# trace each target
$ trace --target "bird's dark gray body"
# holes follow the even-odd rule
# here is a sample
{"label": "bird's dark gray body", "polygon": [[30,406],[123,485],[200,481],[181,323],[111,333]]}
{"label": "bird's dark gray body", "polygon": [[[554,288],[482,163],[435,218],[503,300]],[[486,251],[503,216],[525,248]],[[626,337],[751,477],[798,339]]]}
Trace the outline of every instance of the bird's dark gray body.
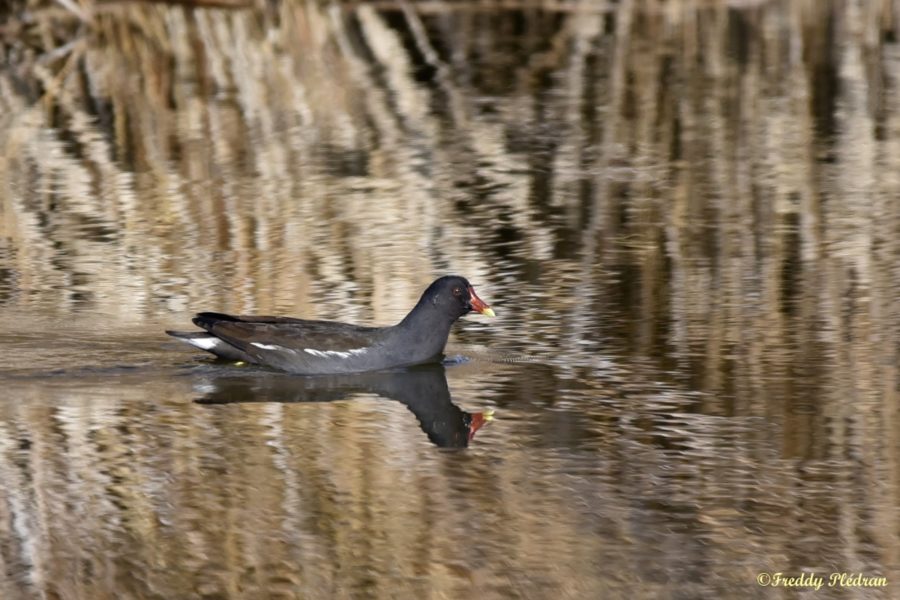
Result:
{"label": "bird's dark gray body", "polygon": [[187,332],[167,331],[169,335],[228,360],[255,363],[302,375],[356,373],[433,362],[441,359],[452,324],[461,316],[473,310],[493,316],[493,311],[477,297],[469,283],[462,277],[446,276],[432,283],[406,318],[396,325],[385,327],[367,327],[336,322],[265,316],[238,316],[207,312],[197,314],[192,321],[205,332]]}

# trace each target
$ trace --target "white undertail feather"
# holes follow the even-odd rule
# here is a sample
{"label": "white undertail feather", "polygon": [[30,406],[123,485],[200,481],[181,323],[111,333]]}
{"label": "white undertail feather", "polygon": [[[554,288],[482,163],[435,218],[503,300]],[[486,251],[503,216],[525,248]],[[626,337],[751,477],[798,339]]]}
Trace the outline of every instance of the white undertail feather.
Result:
{"label": "white undertail feather", "polygon": [[222,343],[221,340],[213,336],[206,337],[179,338],[184,341],[198,348],[208,351],[212,350]]}

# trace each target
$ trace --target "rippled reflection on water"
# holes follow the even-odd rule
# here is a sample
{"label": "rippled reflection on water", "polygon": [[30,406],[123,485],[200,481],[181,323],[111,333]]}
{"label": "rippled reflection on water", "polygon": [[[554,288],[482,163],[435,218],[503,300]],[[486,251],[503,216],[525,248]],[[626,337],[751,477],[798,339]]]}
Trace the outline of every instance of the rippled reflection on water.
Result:
{"label": "rippled reflection on water", "polygon": [[[40,42],[64,48],[32,63],[34,45],[2,45],[10,67],[0,73],[0,384],[0,598],[531,597],[769,597],[786,591],[757,586],[758,573],[844,572],[888,577],[888,588],[820,589],[816,597],[895,597],[899,578],[897,370],[900,341],[900,92],[894,3],[621,3],[607,8],[575,3],[490,9],[470,3],[328,7],[286,2],[238,12],[123,3],[96,6],[96,23],[79,31],[58,12]],[[382,324],[399,321],[433,276],[462,273],[497,310],[498,318],[465,317],[454,329],[446,366],[315,382],[211,361],[164,337],[163,329],[184,326],[194,310],[281,314]],[[492,410],[497,417],[468,439],[472,417]]]}

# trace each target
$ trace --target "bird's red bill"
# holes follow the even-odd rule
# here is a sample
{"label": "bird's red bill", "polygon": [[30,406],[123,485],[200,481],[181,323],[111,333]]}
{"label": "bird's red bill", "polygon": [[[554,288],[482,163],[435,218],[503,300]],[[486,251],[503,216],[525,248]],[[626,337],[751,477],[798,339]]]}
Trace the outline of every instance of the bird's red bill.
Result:
{"label": "bird's red bill", "polygon": [[477,431],[483,427],[487,423],[493,420],[494,410],[489,410],[484,412],[478,412],[470,414],[471,419],[469,427],[468,441],[471,442]]}
{"label": "bird's red bill", "polygon": [[491,317],[495,316],[495,314],[491,307],[478,297],[474,290],[471,286],[467,289],[471,297],[470,302],[472,309],[479,313]]}

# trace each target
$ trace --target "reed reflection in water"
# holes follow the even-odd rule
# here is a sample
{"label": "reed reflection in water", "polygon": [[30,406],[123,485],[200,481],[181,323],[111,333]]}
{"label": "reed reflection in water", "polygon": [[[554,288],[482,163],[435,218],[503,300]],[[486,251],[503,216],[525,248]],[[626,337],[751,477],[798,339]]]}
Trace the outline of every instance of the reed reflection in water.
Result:
{"label": "reed reflection in water", "polygon": [[[898,381],[900,340],[900,61],[897,40],[898,2],[761,2],[353,3],[279,2],[233,11],[136,3],[81,3],[90,16],[82,26],[63,8],[22,0],[33,11],[17,38],[3,28],[0,80],[0,380],[7,395],[0,407],[0,598],[241,597],[770,597],[786,590],[758,587],[759,572],[885,575],[889,587],[820,589],[816,597],[896,597],[900,571]],[[448,353],[466,357],[412,396],[441,400],[416,407],[384,382],[339,385],[345,400],[324,403],[258,402],[200,405],[197,395],[240,385],[253,400],[267,400],[286,379],[210,363],[166,342],[161,330],[185,323],[194,310],[289,315],[375,324],[397,323],[429,281],[446,272],[462,273],[498,311],[497,321],[461,320]],[[419,408],[498,412],[462,453],[435,448]]]}

